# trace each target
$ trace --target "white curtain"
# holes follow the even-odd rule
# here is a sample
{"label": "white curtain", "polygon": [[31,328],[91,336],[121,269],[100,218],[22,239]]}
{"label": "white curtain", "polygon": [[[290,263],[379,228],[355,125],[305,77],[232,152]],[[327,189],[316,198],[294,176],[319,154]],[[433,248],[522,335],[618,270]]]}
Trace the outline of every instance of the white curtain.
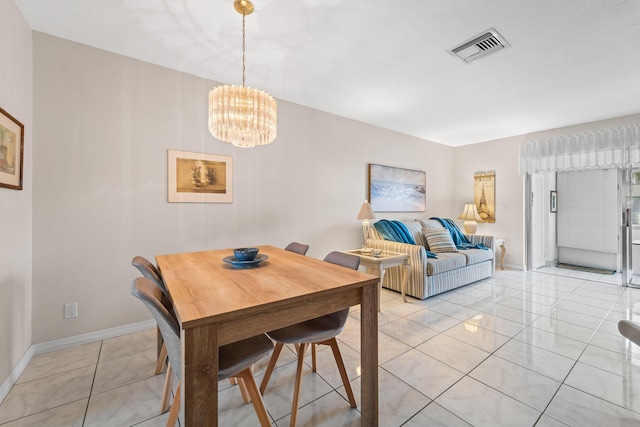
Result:
{"label": "white curtain", "polygon": [[562,171],[640,166],[640,125],[637,124],[571,135],[537,139],[523,142],[520,148],[520,158],[519,169],[521,174],[554,171]]}

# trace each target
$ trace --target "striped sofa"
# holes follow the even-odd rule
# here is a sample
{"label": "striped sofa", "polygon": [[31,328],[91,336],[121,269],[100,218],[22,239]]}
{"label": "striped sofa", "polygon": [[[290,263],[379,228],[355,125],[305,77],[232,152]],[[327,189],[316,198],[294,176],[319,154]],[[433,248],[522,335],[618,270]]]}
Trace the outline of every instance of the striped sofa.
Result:
{"label": "striped sofa", "polygon": [[[417,220],[413,221],[402,221],[408,228],[417,245],[384,240],[378,233],[375,228],[371,226],[367,247],[408,254],[411,271],[407,285],[406,294],[420,299],[424,299],[491,276],[495,273],[495,251],[494,236],[472,235],[465,235],[472,244],[483,244],[491,250],[476,249],[464,250],[457,253],[439,253],[437,259],[427,258],[426,253],[426,240],[422,232],[422,228],[444,228],[437,220]],[[386,270],[384,282],[382,286],[400,292],[402,280],[402,267],[393,267]]]}

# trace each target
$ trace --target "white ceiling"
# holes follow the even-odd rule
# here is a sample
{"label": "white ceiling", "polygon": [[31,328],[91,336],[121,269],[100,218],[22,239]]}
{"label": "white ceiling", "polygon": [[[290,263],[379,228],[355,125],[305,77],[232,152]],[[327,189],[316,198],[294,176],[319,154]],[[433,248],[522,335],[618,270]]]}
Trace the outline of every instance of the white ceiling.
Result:
{"label": "white ceiling", "polygon": [[[456,146],[640,112],[640,0],[254,0],[255,12],[246,18],[247,46],[247,85],[265,90],[282,99],[451,146]],[[241,84],[241,16],[234,9],[232,0],[15,0],[34,30],[225,83]],[[493,26],[512,46],[467,65],[446,51]]]}

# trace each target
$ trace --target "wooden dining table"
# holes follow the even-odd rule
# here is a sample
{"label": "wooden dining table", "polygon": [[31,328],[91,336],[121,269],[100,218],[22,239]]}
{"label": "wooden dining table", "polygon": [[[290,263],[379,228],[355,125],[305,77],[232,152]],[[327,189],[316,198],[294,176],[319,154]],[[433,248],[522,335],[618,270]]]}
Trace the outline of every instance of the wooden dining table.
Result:
{"label": "wooden dining table", "polygon": [[234,254],[232,249],[161,255],[157,256],[156,260],[172,300],[181,328],[181,365],[180,370],[182,401],[181,416],[186,426],[218,426],[218,347],[233,342],[360,304],[361,312],[361,426],[378,426],[378,358],[377,277],[271,246],[259,246],[260,254],[269,258],[249,266],[236,266],[223,260]]}

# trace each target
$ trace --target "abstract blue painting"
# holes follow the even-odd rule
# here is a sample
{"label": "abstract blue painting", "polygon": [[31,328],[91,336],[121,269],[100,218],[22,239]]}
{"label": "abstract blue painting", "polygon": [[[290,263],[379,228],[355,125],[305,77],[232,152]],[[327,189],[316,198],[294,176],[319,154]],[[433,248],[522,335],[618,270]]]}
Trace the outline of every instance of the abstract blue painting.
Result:
{"label": "abstract blue painting", "polygon": [[422,212],[426,211],[426,172],[422,171],[373,164],[369,164],[369,187],[368,198],[372,207],[375,212]]}

